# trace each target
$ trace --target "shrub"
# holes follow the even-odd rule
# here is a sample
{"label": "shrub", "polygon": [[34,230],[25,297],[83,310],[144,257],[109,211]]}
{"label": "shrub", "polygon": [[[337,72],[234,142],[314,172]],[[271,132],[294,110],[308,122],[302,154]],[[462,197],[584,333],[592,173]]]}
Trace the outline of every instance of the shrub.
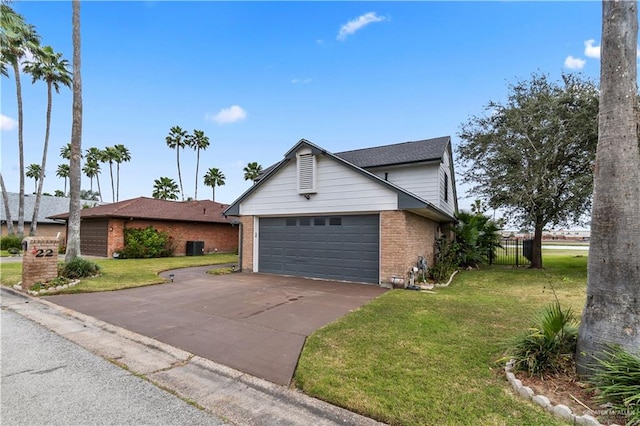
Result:
{"label": "shrub", "polygon": [[495,252],[496,248],[501,247],[499,229],[498,224],[486,216],[481,213],[472,213],[461,211],[456,214],[457,224],[449,229],[456,235],[456,241],[458,244],[458,258],[459,266],[466,267],[477,267],[481,264],[488,263],[490,258]]}
{"label": "shrub", "polygon": [[78,257],[73,260],[62,265],[59,275],[70,279],[74,279],[93,276],[98,274],[100,269],[98,265],[86,259],[80,258],[82,257]]}
{"label": "shrub", "polygon": [[596,399],[603,403],[610,403],[614,412],[626,414],[628,425],[640,425],[640,356],[634,355],[617,346],[610,346],[603,351],[604,359],[598,359],[598,367],[592,381],[592,385],[597,391]]}
{"label": "shrub", "polygon": [[453,272],[457,269],[458,263],[457,255],[458,247],[457,243],[448,239],[444,236],[442,236],[436,240],[435,247],[435,255],[436,257],[434,265],[428,269],[428,275],[433,278],[437,282],[445,282]]}
{"label": "shrub", "polygon": [[5,250],[9,250],[7,249],[14,248],[20,250],[22,249],[22,238],[16,235],[7,235],[0,238],[0,249]]}
{"label": "shrub", "polygon": [[119,258],[155,258],[172,256],[174,251],[175,247],[171,238],[166,232],[157,230],[151,226],[144,228],[137,228],[125,229],[124,234],[125,242],[125,246],[119,253]]}
{"label": "shrub", "polygon": [[542,313],[534,319],[534,325],[525,333],[514,339],[509,348],[508,358],[515,359],[514,369],[527,372],[531,375],[542,376],[549,373],[566,373],[574,371],[574,355],[576,347],[578,327],[578,323],[571,309],[563,310],[557,300],[553,304],[549,305]]}

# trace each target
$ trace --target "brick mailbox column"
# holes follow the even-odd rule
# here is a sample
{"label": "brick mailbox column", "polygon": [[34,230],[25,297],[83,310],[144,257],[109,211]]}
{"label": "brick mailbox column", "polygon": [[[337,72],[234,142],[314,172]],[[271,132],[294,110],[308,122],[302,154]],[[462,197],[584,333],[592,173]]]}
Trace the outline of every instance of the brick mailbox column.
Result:
{"label": "brick mailbox column", "polygon": [[57,238],[37,237],[28,237],[23,240],[23,252],[22,289],[26,291],[37,282],[45,282],[57,277],[58,273],[58,251],[59,241]]}

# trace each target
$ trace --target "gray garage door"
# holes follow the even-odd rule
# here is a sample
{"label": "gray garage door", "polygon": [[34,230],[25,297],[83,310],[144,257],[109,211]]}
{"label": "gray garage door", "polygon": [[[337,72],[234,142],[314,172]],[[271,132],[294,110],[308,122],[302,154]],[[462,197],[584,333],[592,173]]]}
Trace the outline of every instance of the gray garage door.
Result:
{"label": "gray garage door", "polygon": [[374,215],[295,217],[277,218],[259,218],[259,271],[264,272],[309,277],[371,283],[379,283],[379,215]]}

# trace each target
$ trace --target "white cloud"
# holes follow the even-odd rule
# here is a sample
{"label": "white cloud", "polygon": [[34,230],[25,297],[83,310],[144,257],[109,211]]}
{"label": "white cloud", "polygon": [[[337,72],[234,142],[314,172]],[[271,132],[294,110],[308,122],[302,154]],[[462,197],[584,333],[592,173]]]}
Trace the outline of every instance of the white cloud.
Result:
{"label": "white cloud", "polygon": [[247,115],[246,111],[241,107],[237,105],[230,106],[232,107],[222,109],[218,113],[214,115],[210,114],[205,114],[205,120],[209,121],[213,121],[219,124],[233,123],[244,120]]}
{"label": "white cloud", "polygon": [[594,46],[595,42],[595,39],[591,39],[584,42],[585,48],[584,54],[588,57],[592,58],[596,58],[599,59],[600,57],[600,46]]}
{"label": "white cloud", "polygon": [[293,84],[307,84],[311,82],[312,81],[311,78],[308,78],[304,79],[294,79],[290,82]]}
{"label": "white cloud", "polygon": [[578,70],[583,68],[586,64],[586,60],[579,58],[574,58],[573,56],[569,56],[564,60],[564,65],[566,68]]}
{"label": "white cloud", "polygon": [[348,22],[341,27],[337,36],[337,40],[345,40],[347,36],[353,34],[367,25],[371,23],[380,22],[385,20],[385,17],[378,16],[375,12],[369,12],[354,19]]}
{"label": "white cloud", "polygon": [[0,130],[5,131],[10,131],[16,128],[17,124],[17,121],[9,117],[2,114],[0,114]]}

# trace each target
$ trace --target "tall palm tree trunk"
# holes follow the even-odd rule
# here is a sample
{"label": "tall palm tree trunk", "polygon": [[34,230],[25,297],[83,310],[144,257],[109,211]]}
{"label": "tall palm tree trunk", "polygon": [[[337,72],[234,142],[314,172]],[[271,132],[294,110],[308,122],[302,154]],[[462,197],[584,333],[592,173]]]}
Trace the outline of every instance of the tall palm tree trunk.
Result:
{"label": "tall palm tree trunk", "polygon": [[0,172],[0,183],[3,200],[5,212],[5,218],[7,226],[7,231],[9,235],[14,235],[13,218],[12,220],[11,213],[9,203],[8,194],[4,182],[3,178]]}
{"label": "tall palm tree trunk", "polygon": [[81,204],[80,200],[81,170],[81,157],[82,119],[82,94],[81,71],[81,57],[80,14],[80,0],[72,0],[72,31],[73,53],[73,90],[72,113],[71,149],[70,170],[70,200],[67,245],[65,257],[65,262],[69,262],[80,256],[80,222]]}
{"label": "tall palm tree trunk", "polygon": [[112,162],[109,163],[110,171],[110,176],[112,192],[112,202],[116,202],[115,193],[114,180],[112,166]]}
{"label": "tall palm tree trunk", "polygon": [[18,136],[19,158],[19,198],[18,217],[17,234],[20,236],[24,235],[24,210],[25,196],[24,192],[25,188],[24,161],[23,126],[23,104],[21,92],[21,85],[20,76],[19,61],[17,60],[12,63],[15,76],[16,90],[18,113]]}
{"label": "tall palm tree trunk", "polygon": [[180,148],[179,146],[176,146],[177,158],[177,165],[179,181],[181,197],[182,201],[184,201],[184,194],[182,180],[181,175],[180,162],[180,158],[179,154]]}
{"label": "tall palm tree trunk", "polygon": [[100,198],[100,201],[103,202],[103,198],[100,184],[99,177],[99,172],[96,176],[96,180],[99,194]]}
{"label": "tall palm tree trunk", "polygon": [[638,13],[636,2],[618,1],[603,1],[603,11],[599,122],[599,132],[595,166],[590,248],[588,262],[587,300],[582,315],[576,354],[578,373],[586,378],[593,375],[594,356],[599,356],[607,344],[616,344],[629,351],[640,355],[640,243],[640,149],[638,129],[637,66]]}
{"label": "tall palm tree trunk", "polygon": [[195,186],[194,199],[197,200],[198,184],[199,164],[199,160],[200,148],[197,148],[197,160],[196,167],[195,182]]}
{"label": "tall palm tree trunk", "polygon": [[50,132],[50,128],[52,104],[52,83],[47,81],[47,91],[48,99],[46,115],[45,139],[43,149],[43,154],[39,179],[39,184],[37,189],[29,235],[32,236],[36,235],[37,229],[37,220],[42,196],[43,186],[47,156]]}

